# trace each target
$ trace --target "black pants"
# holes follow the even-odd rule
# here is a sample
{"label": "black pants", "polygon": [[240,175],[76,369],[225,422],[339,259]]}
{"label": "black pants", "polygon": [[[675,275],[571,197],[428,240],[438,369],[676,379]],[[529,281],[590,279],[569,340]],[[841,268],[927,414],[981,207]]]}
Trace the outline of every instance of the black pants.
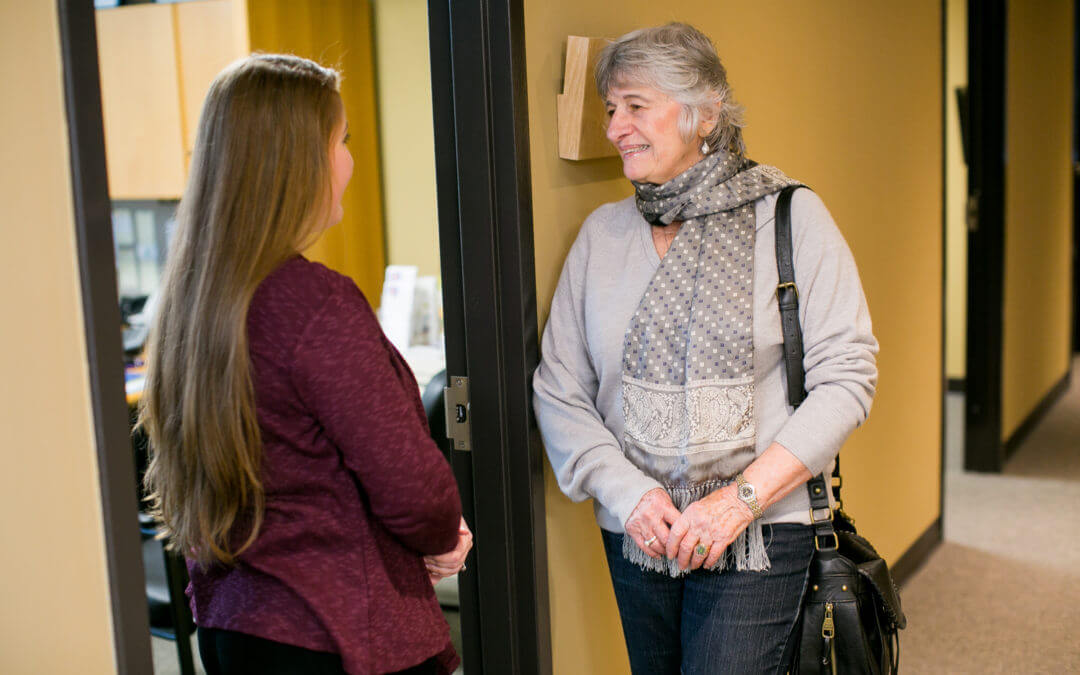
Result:
{"label": "black pants", "polygon": [[[345,675],[340,656],[334,653],[316,651],[265,639],[238,632],[200,627],[198,631],[198,641],[201,659],[208,675]],[[434,658],[419,665],[401,672],[401,675],[433,675],[437,672]]]}

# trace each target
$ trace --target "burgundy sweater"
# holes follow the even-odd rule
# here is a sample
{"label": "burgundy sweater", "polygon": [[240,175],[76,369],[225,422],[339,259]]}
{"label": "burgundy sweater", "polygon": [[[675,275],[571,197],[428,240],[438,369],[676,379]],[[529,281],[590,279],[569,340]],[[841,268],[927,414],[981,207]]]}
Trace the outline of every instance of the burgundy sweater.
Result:
{"label": "burgundy sweater", "polygon": [[413,374],[383,334],[366,299],[350,279],[298,256],[283,264],[260,284],[250,306],[247,325],[257,412],[263,446],[262,478],[266,496],[265,517],[258,537],[233,568],[215,564],[203,570],[189,561],[191,606],[199,626],[237,631],[292,645],[340,654],[347,672],[366,675],[407,669],[436,655],[448,674],[458,662],[421,556],[445,552],[456,546],[461,507],[456,484],[448,463],[430,436]]}

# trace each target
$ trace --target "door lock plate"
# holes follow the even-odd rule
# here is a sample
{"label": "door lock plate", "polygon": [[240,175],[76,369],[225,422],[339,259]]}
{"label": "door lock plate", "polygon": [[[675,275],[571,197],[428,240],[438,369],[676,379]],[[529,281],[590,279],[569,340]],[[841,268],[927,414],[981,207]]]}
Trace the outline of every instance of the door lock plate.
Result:
{"label": "door lock plate", "polygon": [[446,436],[451,440],[453,449],[461,451],[471,451],[471,440],[469,392],[468,377],[449,377],[449,385],[444,388],[444,406],[446,429]]}

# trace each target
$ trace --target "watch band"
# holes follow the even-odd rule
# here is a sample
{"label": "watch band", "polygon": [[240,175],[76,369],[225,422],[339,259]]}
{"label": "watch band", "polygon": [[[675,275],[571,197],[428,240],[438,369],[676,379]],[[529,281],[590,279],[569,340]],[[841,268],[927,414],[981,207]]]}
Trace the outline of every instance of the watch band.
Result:
{"label": "watch band", "polygon": [[737,497],[748,506],[753,514],[755,519],[762,517],[763,511],[756,497],[756,490],[754,486],[746,480],[742,473],[739,473],[734,477],[737,484]]}

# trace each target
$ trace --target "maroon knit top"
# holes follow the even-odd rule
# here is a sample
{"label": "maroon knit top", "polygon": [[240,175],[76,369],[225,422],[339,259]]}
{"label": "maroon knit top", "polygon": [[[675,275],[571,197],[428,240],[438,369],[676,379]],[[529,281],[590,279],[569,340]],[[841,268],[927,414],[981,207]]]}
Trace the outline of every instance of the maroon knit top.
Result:
{"label": "maroon knit top", "polygon": [[199,626],[231,630],[310,649],[339,653],[347,673],[381,673],[407,669],[436,655],[448,674],[458,662],[421,556],[449,551],[455,546],[462,507],[450,466],[430,437],[415,378],[397,351],[384,336],[366,299],[350,279],[298,256],[283,264],[260,284],[251,303],[247,323],[256,405],[263,447],[262,478],[266,496],[265,517],[257,539],[233,567],[213,565],[204,570],[189,561],[191,606]]}

